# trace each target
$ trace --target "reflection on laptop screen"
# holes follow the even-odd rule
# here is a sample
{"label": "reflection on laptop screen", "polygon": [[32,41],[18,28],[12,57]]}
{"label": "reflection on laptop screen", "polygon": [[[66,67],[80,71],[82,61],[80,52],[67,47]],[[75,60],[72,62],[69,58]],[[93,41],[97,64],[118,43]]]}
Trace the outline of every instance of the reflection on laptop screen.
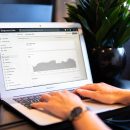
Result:
{"label": "reflection on laptop screen", "polygon": [[6,90],[36,86],[43,85],[58,83],[72,82],[74,81],[85,80],[87,77],[84,62],[82,57],[82,53],[81,49],[79,36],[77,28],[72,28],[68,29],[64,28],[12,28],[14,29],[7,28],[3,28],[5,29],[0,29],[0,43],[1,41],[0,48],[1,54],[2,66],[4,77],[5,86]]}

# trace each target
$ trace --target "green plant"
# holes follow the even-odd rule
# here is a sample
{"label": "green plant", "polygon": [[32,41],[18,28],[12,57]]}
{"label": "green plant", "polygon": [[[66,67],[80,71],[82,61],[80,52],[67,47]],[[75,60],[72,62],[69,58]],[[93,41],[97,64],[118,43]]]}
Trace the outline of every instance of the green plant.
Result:
{"label": "green plant", "polygon": [[113,48],[121,47],[124,43],[130,39],[130,9],[129,11],[130,4],[130,0],[78,0],[80,1],[75,4],[77,5],[67,4],[68,15],[69,16],[64,19],[69,22],[77,22],[81,23],[83,30],[86,42],[90,44],[88,45],[91,47],[115,47]]}

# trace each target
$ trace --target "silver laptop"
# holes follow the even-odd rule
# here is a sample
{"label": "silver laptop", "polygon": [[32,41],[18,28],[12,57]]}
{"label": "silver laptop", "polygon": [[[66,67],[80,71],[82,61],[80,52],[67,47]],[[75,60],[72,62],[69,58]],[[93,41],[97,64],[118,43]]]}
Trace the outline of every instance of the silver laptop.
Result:
{"label": "silver laptop", "polygon": [[[82,85],[87,84],[93,83],[90,68],[88,57],[85,44],[83,37],[82,31],[80,25],[76,23],[0,23],[0,89],[1,99],[28,118],[37,124],[43,126],[60,122],[62,120],[46,113],[42,110],[29,109],[31,102],[38,102],[40,95],[47,92],[63,90],[65,89],[72,90]],[[96,113],[103,112],[108,110],[115,109],[121,107],[117,105],[104,105],[96,103],[89,102],[86,104]]]}

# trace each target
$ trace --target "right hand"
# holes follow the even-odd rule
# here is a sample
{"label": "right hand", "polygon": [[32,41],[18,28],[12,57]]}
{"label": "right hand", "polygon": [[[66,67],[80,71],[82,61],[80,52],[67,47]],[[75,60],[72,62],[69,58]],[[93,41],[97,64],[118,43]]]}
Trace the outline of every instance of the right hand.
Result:
{"label": "right hand", "polygon": [[46,111],[64,120],[67,119],[67,118],[72,110],[76,107],[80,107],[84,110],[86,110],[86,106],[78,96],[73,93],[70,92],[66,90],[62,91],[52,92],[48,94],[43,94],[41,97],[41,102],[33,103],[30,105],[34,108],[39,109],[37,108],[42,108]]}
{"label": "right hand", "polygon": [[130,91],[128,94],[128,90],[126,90],[114,87],[114,86],[109,85],[105,83],[94,83],[96,84],[91,84],[83,86],[75,90],[75,94],[76,93],[84,97],[87,97],[98,101],[104,103],[108,104],[112,104],[116,103],[127,104],[128,106],[128,102],[124,101],[129,99],[126,99],[128,98],[128,95],[129,95],[129,98],[130,98]]}

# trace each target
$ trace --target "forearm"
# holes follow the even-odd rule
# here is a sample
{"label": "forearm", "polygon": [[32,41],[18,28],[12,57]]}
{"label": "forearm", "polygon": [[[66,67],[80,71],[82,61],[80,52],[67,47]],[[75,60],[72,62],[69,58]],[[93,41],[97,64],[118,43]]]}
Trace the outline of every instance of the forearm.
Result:
{"label": "forearm", "polygon": [[107,127],[97,116],[98,115],[96,115],[90,111],[85,112],[84,115],[83,113],[81,117],[77,119],[72,122],[74,127],[75,127],[75,130],[109,130],[111,129]]}

